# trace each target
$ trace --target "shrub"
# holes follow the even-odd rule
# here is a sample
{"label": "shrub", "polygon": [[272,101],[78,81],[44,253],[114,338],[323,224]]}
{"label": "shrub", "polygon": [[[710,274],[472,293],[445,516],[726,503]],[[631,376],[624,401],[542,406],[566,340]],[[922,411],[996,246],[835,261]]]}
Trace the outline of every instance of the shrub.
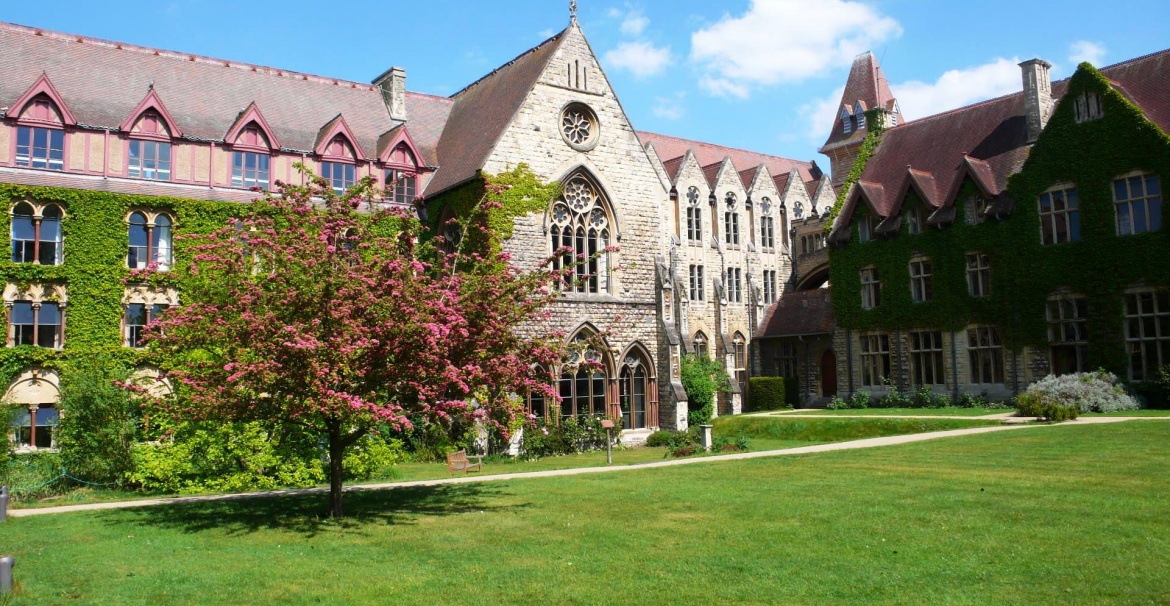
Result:
{"label": "shrub", "polygon": [[848,409],[850,405],[850,402],[838,396],[833,396],[825,407],[830,410],[841,410]]}
{"label": "shrub", "polygon": [[1170,408],[1170,363],[1160,368],[1156,377],[1147,390],[1147,407],[1163,409]]}
{"label": "shrub", "polygon": [[909,394],[896,389],[891,391],[884,397],[878,400],[874,403],[874,407],[879,408],[910,408],[914,407],[914,402],[913,397]]}
{"label": "shrub", "polygon": [[41,498],[61,494],[70,490],[71,486],[60,478],[61,468],[61,461],[59,453],[47,451],[37,451],[10,457],[7,464],[0,468],[0,485],[9,486],[11,496],[16,499]]}
{"label": "shrub", "polygon": [[645,445],[648,447],[662,447],[667,446],[672,432],[665,430],[659,430],[654,432],[648,437]]}
{"label": "shrub", "polygon": [[691,456],[703,450],[699,443],[699,439],[696,431],[684,431],[680,432],[672,432],[667,442],[667,456],[676,457]]}
{"label": "shrub", "polygon": [[730,380],[723,366],[717,361],[706,356],[684,355],[680,367],[681,380],[688,399],[688,424],[693,426],[709,424],[714,412],[716,394],[721,391],[725,392],[730,389]]}
{"label": "shrub", "polygon": [[1076,407],[1080,412],[1108,412],[1139,409],[1139,404],[1119,383],[1116,376],[1104,370],[1095,372],[1070,374],[1059,376],[1049,376],[1028,387],[1026,394],[1042,394],[1048,398],[1048,402],[1066,406]]}
{"label": "shrub", "polygon": [[59,447],[63,466],[72,476],[98,483],[114,483],[122,481],[133,465],[131,450],[137,438],[136,433],[142,409],[132,400],[131,392],[115,384],[115,381],[125,382],[128,376],[111,372],[108,364],[94,358],[80,359],[63,373],[62,380],[61,419],[56,431],[56,442]]}
{"label": "shrub", "polygon": [[1042,392],[1027,391],[1017,396],[1015,400],[1017,410],[1021,416],[1042,418],[1052,422],[1059,422],[1076,419],[1079,415],[1079,409],[1074,405],[1061,403],[1052,395]]}
{"label": "shrub", "polygon": [[931,409],[944,408],[950,405],[950,397],[936,392],[929,386],[921,386],[914,392],[913,399],[913,407],[918,408]]}
{"label": "shrub", "polygon": [[385,477],[390,476],[394,465],[403,461],[406,455],[404,446],[401,440],[393,439],[387,439],[379,435],[366,435],[347,450],[343,460],[344,476],[346,480],[365,480],[374,477]]}
{"label": "shrub", "polygon": [[869,407],[871,400],[871,393],[864,391],[854,393],[850,400],[848,408],[853,409],[865,409]]}
{"label": "shrub", "polygon": [[962,408],[980,408],[988,406],[988,402],[982,395],[965,394],[967,393],[961,395],[955,403],[956,406]]}
{"label": "shrub", "polygon": [[777,410],[789,407],[786,396],[787,379],[781,377],[749,377],[750,411],[757,411]]}
{"label": "shrub", "polygon": [[264,490],[282,487],[308,487],[324,482],[326,475],[317,445],[299,435],[278,435],[260,422],[246,423],[184,423],[173,431],[173,440],[138,444],[132,447],[133,470],[126,476],[127,482],[142,490],[185,493],[209,491],[225,491]]}
{"label": "shrub", "polygon": [[520,454],[523,459],[532,460],[550,456],[559,456],[606,448],[607,432],[600,422],[608,418],[617,427],[621,427],[622,423],[621,419],[596,416],[581,416],[564,419],[558,424],[540,422],[533,426],[525,428],[520,444]]}

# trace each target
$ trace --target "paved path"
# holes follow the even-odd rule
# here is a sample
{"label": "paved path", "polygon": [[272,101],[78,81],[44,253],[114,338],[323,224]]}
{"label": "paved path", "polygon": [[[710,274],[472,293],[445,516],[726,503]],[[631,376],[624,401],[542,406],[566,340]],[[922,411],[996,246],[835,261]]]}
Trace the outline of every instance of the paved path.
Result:
{"label": "paved path", "polygon": [[[720,462],[871,448],[941,439],[961,436],[1031,428],[1039,430],[1046,428],[1067,425],[1100,424],[1152,419],[1129,417],[1082,418],[1059,425],[1004,425],[874,438],[769,451],[752,452],[670,460],[633,465],[579,468],[521,473],[475,476],[350,486],[346,488],[346,492],[437,486],[468,483],[620,472],[685,465],[693,465]],[[112,509],[118,509],[214,501],[226,501],[268,497],[309,495],[327,493],[329,488],[313,488],[270,491],[237,494],[163,498],[30,509],[9,509],[9,517],[20,517]]]}

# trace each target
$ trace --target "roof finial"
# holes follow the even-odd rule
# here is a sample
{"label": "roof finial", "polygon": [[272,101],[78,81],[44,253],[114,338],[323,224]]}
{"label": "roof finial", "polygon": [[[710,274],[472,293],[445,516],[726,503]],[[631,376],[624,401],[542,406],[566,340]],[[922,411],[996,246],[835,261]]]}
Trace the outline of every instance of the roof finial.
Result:
{"label": "roof finial", "polygon": [[569,8],[570,8],[571,23],[577,23],[577,11],[578,7],[577,0],[570,0]]}

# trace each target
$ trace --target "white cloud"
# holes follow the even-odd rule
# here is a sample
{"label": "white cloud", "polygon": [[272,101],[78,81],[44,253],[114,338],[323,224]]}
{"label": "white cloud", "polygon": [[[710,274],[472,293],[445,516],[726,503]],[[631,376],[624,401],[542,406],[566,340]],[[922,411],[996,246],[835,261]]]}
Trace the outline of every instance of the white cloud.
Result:
{"label": "white cloud", "polygon": [[[932,83],[915,80],[891,85],[892,92],[897,99],[905,119],[911,120],[925,117],[988,99],[1016,92],[1022,88],[1018,58],[996,58],[990,62],[970,68],[947,71]],[[826,96],[801,106],[797,112],[806,126],[806,133],[810,141],[820,143],[827,138],[838,111],[844,88],[843,85]]]}
{"label": "white cloud", "polygon": [[652,111],[655,116],[667,120],[676,121],[682,118],[685,114],[685,110],[683,103],[686,95],[682,91],[670,97],[664,97],[660,96],[655,98],[655,104]]}
{"label": "white cloud", "polygon": [[627,3],[624,10],[616,8],[611,8],[607,11],[608,17],[621,19],[620,30],[624,35],[631,36],[638,36],[642,34],[648,26],[650,22],[641,10]]}
{"label": "white cloud", "polygon": [[538,38],[544,40],[550,38],[555,35],[557,31],[551,28],[547,28],[537,33]]}
{"label": "white cloud", "polygon": [[976,102],[1020,91],[1022,83],[1018,57],[1008,58],[997,58],[988,63],[970,68],[951,70],[944,73],[933,83],[911,81],[891,86],[906,119],[917,119],[953,109]]}
{"label": "white cloud", "polygon": [[613,49],[605,53],[604,58],[605,62],[614,68],[626,70],[639,78],[655,75],[659,73],[672,62],[673,58],[669,47],[657,47],[647,42],[640,41],[636,42],[623,42]]}
{"label": "white cloud", "polygon": [[693,33],[691,60],[706,72],[700,83],[711,94],[745,97],[754,88],[804,80],[830,68],[850,65],[855,56],[886,40],[899,36],[903,31],[897,21],[882,14],[869,4],[848,0],[752,0],[750,8],[741,16],[726,16],[718,22]]}
{"label": "white cloud", "polygon": [[1075,65],[1085,62],[1089,62],[1095,66],[1100,67],[1107,52],[1105,45],[1100,43],[1085,40],[1082,40],[1071,43],[1069,50],[1069,61]]}

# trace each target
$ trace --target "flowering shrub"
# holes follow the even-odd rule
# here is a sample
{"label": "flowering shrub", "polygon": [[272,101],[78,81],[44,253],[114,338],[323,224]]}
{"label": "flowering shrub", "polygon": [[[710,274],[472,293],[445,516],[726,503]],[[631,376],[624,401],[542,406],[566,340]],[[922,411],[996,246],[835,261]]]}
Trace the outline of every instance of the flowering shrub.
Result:
{"label": "flowering shrub", "polygon": [[597,416],[583,416],[564,419],[559,423],[547,423],[542,421],[525,428],[521,439],[520,456],[527,460],[536,460],[544,457],[574,454],[606,448],[607,431],[600,423],[607,418],[614,422],[615,428],[621,427],[622,420]]}
{"label": "flowering shrub", "polygon": [[1027,394],[1036,394],[1044,396],[1044,402],[1076,407],[1079,412],[1109,412],[1139,409],[1139,403],[1125,391],[1115,375],[1103,370],[1095,372],[1070,374],[1059,376],[1049,376],[1028,387]]}

